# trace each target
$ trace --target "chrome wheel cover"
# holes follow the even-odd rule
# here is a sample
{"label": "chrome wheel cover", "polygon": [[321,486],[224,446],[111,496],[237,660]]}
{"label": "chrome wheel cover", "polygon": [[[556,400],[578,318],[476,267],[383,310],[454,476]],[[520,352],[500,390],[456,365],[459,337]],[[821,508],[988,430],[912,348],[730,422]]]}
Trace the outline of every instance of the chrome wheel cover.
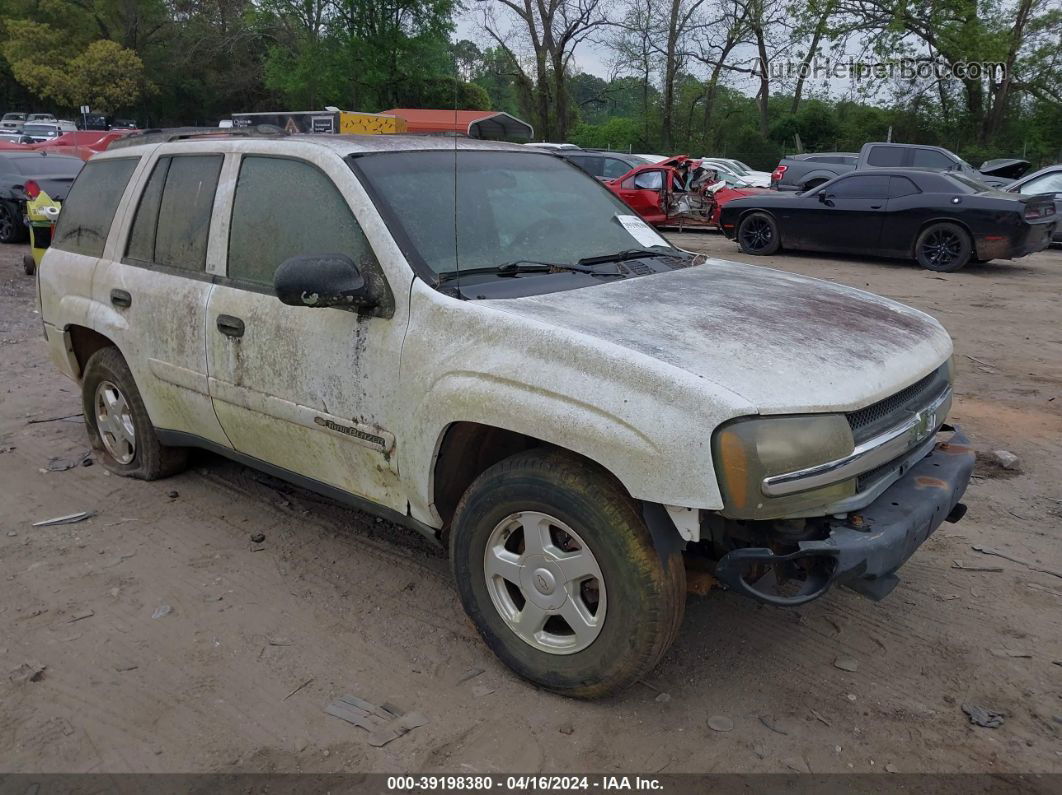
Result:
{"label": "chrome wheel cover", "polygon": [[117,463],[124,465],[132,461],[136,452],[135,428],[128,400],[117,386],[109,381],[102,381],[96,388],[94,399],[95,417],[96,426],[106,450]]}
{"label": "chrome wheel cover", "polygon": [[576,653],[590,646],[601,632],[606,615],[606,590],[600,568],[593,554],[576,532],[559,520],[541,512],[525,511],[512,514],[497,524],[490,534],[484,554],[483,572],[493,605],[507,626],[524,642],[541,651],[559,655]]}

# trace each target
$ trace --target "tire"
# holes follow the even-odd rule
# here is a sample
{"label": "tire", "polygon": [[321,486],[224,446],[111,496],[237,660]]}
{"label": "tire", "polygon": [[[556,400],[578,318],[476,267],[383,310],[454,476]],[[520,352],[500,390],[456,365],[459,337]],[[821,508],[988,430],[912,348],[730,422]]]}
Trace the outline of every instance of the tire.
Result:
{"label": "tire", "polygon": [[32,276],[36,271],[36,263],[31,253],[23,255],[23,264],[24,274]]}
{"label": "tire", "polygon": [[[515,455],[489,468],[474,481],[457,505],[450,535],[451,563],[463,606],[489,648],[517,674],[544,688],[575,698],[603,697],[627,687],[654,668],[672,643],[683,618],[686,594],[685,572],[681,552],[676,550],[663,555],[655,549],[637,504],[612,477],[587,461],[562,451],[536,449]],[[546,552],[524,565],[506,568],[506,576],[488,576],[488,562],[497,560],[495,552],[526,563],[529,553],[527,528],[547,528],[542,531]],[[597,567],[591,579],[567,581],[561,566],[574,560]],[[518,634],[517,623],[526,615],[539,618],[540,633]],[[574,632],[567,616],[586,617],[591,607],[593,624],[576,620],[582,634]],[[538,601],[554,600],[552,606],[531,603],[528,592]],[[519,606],[519,613],[502,611]],[[569,571],[582,569],[578,562]]]}
{"label": "tire", "polygon": [[929,225],[920,233],[915,244],[915,258],[921,267],[935,272],[955,272],[964,267],[972,257],[972,242],[967,232],[956,224],[944,222]]}
{"label": "tire", "polygon": [[0,201],[0,243],[12,244],[23,242],[27,236],[27,231],[21,219],[16,206],[6,201]]}
{"label": "tire", "polygon": [[748,254],[760,256],[767,256],[776,253],[780,247],[780,242],[777,223],[771,214],[763,212],[754,212],[745,216],[739,223],[736,237],[742,251]]}
{"label": "tire", "polygon": [[[91,444],[105,467],[119,475],[146,480],[154,480],[175,474],[186,467],[188,449],[163,446],[159,441],[127,363],[115,347],[106,347],[95,352],[86,363],[82,385],[83,410]],[[100,416],[105,411],[111,422]],[[107,422],[103,429],[100,422]]]}

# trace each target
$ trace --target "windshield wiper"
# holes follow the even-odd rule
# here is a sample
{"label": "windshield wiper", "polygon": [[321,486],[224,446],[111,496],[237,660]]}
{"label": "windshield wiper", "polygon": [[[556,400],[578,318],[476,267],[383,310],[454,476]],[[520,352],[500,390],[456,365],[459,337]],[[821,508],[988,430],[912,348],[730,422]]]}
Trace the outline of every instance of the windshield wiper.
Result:
{"label": "windshield wiper", "polygon": [[623,261],[651,257],[676,256],[671,250],[665,251],[657,251],[646,249],[630,249],[611,254],[601,255],[590,257],[586,257],[577,261],[579,265],[589,266],[602,263]]}
{"label": "windshield wiper", "polygon": [[591,275],[616,277],[628,275],[620,272],[600,272],[589,263],[582,261],[576,264],[566,264],[527,260],[518,260],[491,267],[484,267],[442,272],[438,274],[439,283],[464,276],[491,273],[506,277],[524,273],[544,273],[571,272],[586,273]]}

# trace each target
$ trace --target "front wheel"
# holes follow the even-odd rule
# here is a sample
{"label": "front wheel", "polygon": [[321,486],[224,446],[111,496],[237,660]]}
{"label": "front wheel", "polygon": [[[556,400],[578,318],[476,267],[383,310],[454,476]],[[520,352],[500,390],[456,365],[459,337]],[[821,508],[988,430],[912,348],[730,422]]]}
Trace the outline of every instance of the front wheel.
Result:
{"label": "front wheel", "polygon": [[972,243],[968,234],[960,227],[951,223],[943,222],[930,225],[919,236],[915,245],[915,253],[918,263],[924,268],[938,272],[956,272],[968,263],[972,254]]}
{"label": "front wheel", "polygon": [[744,217],[739,224],[737,234],[737,239],[743,252],[754,255],[770,255],[776,253],[780,247],[780,243],[777,224],[772,216],[763,212],[754,212]]}
{"label": "front wheel", "polygon": [[601,697],[630,685],[654,667],[672,643],[682,619],[685,601],[685,574],[681,553],[675,550],[663,554],[656,550],[636,504],[613,478],[590,463],[561,451],[533,450],[506,459],[482,473],[463,496],[454,516],[450,539],[451,561],[462,604],[489,648],[515,672],[534,683],[564,695],[583,698]]}

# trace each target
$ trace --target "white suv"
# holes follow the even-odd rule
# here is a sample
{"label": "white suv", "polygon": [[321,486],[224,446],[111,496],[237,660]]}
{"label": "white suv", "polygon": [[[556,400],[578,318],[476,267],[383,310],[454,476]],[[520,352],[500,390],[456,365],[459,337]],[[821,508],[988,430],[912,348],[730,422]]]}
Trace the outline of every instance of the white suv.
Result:
{"label": "white suv", "polygon": [[867,293],[774,270],[697,257],[672,247],[593,179],[561,159],[528,147],[428,137],[215,135],[172,141],[152,132],[90,159],[70,192],[38,276],[41,307],[51,358],[82,387],[88,433],[105,464],[120,474],[149,479],[177,472],[189,447],[204,447],[417,529],[449,547],[460,599],[491,649],[519,674],[558,692],[585,697],[607,694],[638,679],[661,658],[681,625],[690,561],[728,587],[770,604],[800,605],[839,583],[879,599],[897,582],[893,573],[946,517],[957,521],[974,460],[960,433],[943,424],[951,399],[951,339],[931,317]]}

